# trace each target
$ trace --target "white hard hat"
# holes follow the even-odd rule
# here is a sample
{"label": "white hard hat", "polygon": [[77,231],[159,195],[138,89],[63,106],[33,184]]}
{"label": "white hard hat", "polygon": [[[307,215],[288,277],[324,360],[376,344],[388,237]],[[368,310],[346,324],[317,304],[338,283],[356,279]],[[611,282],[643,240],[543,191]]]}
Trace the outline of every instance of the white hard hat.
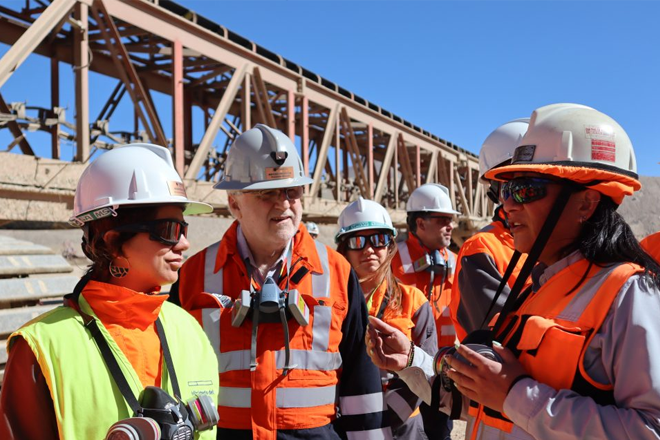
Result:
{"label": "white hard hat", "polygon": [[372,229],[384,229],[390,231],[395,238],[397,232],[386,209],[377,202],[360,197],[350,204],[343,210],[338,219],[339,231],[335,237],[335,242],[339,243],[342,237],[357,231]]}
{"label": "white hard hat", "polygon": [[87,222],[114,215],[120,206],[135,205],[184,204],[185,208],[184,214],[212,213],[213,209],[209,204],[191,201],[187,198],[185,188],[182,180],[174,168],[169,150],[157,145],[139,143],[117,147],[101,155],[86,168],[80,178],[75,194],[73,215],[69,221],[76,226],[82,226]]}
{"label": "white hard hat", "polygon": [[414,190],[408,199],[406,206],[407,213],[418,212],[434,212],[452,215],[461,213],[453,209],[448,189],[444,186],[436,183],[428,183],[421,186]]}
{"label": "white hard hat", "polygon": [[310,184],[313,180],[304,175],[303,165],[292,141],[280,131],[258,123],[254,128],[248,130],[236,138],[229,151],[223,178],[214,188],[226,190],[255,190],[285,188]]}
{"label": "white hard hat", "polygon": [[320,231],[318,226],[315,222],[311,222],[311,221],[305,224],[307,230],[309,234],[315,235],[319,235]]}
{"label": "white hard hat", "polygon": [[479,178],[482,183],[487,184],[488,180],[484,178],[484,174],[491,169],[509,162],[513,156],[514,151],[528,129],[530,118],[520,118],[508,122],[500,126],[491,133],[489,135],[483,143],[479,155]]}
{"label": "white hard hat", "polygon": [[583,184],[610,197],[619,205],[625,195],[629,195],[641,188],[636,171],[636,160],[630,139],[621,126],[610,117],[590,107],[576,104],[553,104],[536,109],[532,114],[528,130],[515,151],[510,165],[494,169],[486,173],[486,178],[502,180],[513,172],[533,172],[550,175]]}

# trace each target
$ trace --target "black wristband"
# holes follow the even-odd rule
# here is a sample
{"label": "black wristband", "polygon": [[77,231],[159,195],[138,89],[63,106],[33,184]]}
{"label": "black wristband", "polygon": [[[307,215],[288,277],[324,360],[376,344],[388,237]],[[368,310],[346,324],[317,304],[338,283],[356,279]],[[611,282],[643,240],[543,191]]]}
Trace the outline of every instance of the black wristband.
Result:
{"label": "black wristband", "polygon": [[533,377],[528,374],[522,374],[515,378],[509,387],[506,394],[508,395],[512,388],[520,381],[526,378],[531,378]]}

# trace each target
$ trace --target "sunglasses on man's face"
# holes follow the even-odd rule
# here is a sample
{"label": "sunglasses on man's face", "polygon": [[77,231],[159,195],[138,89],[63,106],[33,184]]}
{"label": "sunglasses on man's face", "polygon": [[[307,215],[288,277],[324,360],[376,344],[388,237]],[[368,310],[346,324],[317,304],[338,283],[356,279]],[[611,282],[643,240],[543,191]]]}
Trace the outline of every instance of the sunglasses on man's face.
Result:
{"label": "sunglasses on man's face", "polygon": [[392,239],[391,235],[384,233],[375,233],[368,236],[356,235],[351,237],[347,239],[347,245],[348,249],[353,250],[363,250],[369,242],[374,249],[381,248],[385,247],[389,245]]}
{"label": "sunglasses on man's face", "polygon": [[555,181],[548,179],[532,177],[522,177],[516,178],[502,184],[500,194],[502,201],[507,201],[511,196],[515,202],[521,204],[529,203],[544,198],[547,194],[547,185],[551,183],[556,183]]}
{"label": "sunglasses on man's face", "polygon": [[148,232],[151,240],[159,242],[163,244],[173,246],[179,243],[181,236],[187,237],[187,233],[188,223],[174,219],[157,219],[159,220],[148,221],[124,225],[114,228],[115,231],[122,232]]}
{"label": "sunglasses on man's face", "polygon": [[298,200],[302,197],[303,193],[303,186],[296,186],[298,187],[282,188],[267,190],[256,190],[244,191],[247,193],[255,195],[259,200],[269,203],[274,203],[280,200],[283,194],[288,201]]}

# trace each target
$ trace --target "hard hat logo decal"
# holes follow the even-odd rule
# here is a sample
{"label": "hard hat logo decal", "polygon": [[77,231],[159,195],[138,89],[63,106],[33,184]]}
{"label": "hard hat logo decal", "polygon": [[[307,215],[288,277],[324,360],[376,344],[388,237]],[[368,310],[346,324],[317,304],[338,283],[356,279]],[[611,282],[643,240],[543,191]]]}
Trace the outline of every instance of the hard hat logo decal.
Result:
{"label": "hard hat logo decal", "polygon": [[605,161],[615,163],[616,161],[616,146],[615,142],[607,140],[595,139],[591,139],[591,160]]}
{"label": "hard hat logo decal", "polygon": [[285,162],[289,154],[285,151],[275,151],[270,153],[270,156],[273,160],[275,162],[280,166]]}
{"label": "hard hat logo decal", "polygon": [[187,197],[185,187],[183,183],[182,182],[172,181],[168,181],[167,183],[170,195],[176,196]]}
{"label": "hard hat logo decal", "polygon": [[536,145],[524,145],[516,148],[512,159],[512,163],[523,162],[531,162],[533,159]]}
{"label": "hard hat logo decal", "polygon": [[265,171],[265,176],[266,180],[271,180],[290,179],[294,178],[294,171],[293,167],[281,167],[277,168],[271,167],[267,167]]}

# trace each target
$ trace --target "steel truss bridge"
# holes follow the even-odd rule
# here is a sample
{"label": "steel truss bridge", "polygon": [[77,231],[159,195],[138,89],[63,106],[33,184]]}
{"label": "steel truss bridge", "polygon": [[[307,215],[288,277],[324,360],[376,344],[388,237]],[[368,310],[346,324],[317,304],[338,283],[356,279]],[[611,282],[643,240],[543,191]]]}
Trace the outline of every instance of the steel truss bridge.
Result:
{"label": "steel truss bridge", "polygon": [[[212,185],[221,178],[228,149],[236,136],[259,122],[275,127],[287,134],[297,144],[307,173],[314,179],[303,196],[306,219],[333,223],[345,205],[360,195],[377,201],[389,209],[396,224],[405,222],[405,203],[412,190],[426,182],[439,182],[448,187],[456,208],[461,213],[455,238],[457,242],[487,222],[493,208],[478,180],[478,157],[287,59],[174,2],[163,0],[27,0],[6,2],[0,6],[0,42],[10,46],[0,60],[0,129],[9,130],[9,145],[0,145],[0,222],[19,221],[64,222],[70,215],[76,183],[87,162],[100,150],[139,140],[170,147],[177,168],[187,185],[189,197],[210,202],[219,214],[227,214],[225,192],[212,190]],[[34,53],[51,62],[41,75],[51,89],[37,105],[26,105],[25,101],[8,102],[3,88],[12,75],[22,75],[21,63]],[[75,87],[63,88],[61,65],[71,66]],[[64,93],[74,94],[75,110],[62,105]],[[111,86],[93,87],[94,78],[100,78]],[[98,115],[90,115],[92,106],[102,108]],[[30,138],[42,131],[38,145]],[[66,157],[64,144],[74,152]],[[129,104],[130,116],[124,109]]]}

